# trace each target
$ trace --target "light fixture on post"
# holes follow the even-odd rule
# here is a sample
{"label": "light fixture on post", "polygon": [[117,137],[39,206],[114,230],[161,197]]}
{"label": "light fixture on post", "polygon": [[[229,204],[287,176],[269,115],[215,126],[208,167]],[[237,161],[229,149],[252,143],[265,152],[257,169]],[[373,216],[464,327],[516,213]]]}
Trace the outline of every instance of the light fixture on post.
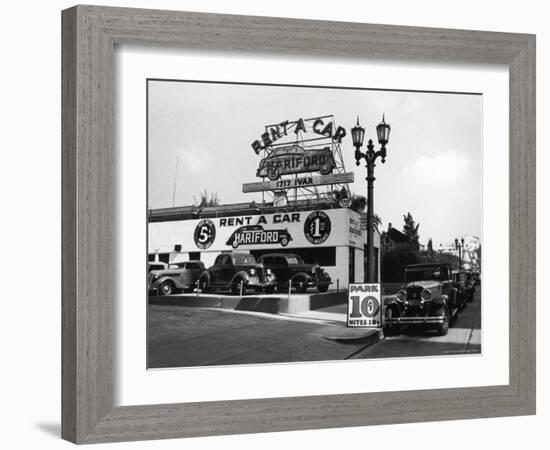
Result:
{"label": "light fixture on post", "polygon": [[367,267],[366,282],[371,283],[376,281],[374,259],[374,212],[373,207],[374,203],[373,192],[374,180],[375,182],[374,172],[375,162],[378,157],[381,157],[383,163],[385,163],[386,153],[386,146],[389,140],[390,129],[390,125],[386,123],[383,115],[382,122],[376,126],[377,134],[381,149],[375,152],[373,142],[370,138],[367,145],[367,151],[364,153],[359,150],[363,144],[365,133],[365,129],[359,125],[359,118],[357,118],[357,123],[351,130],[353,144],[355,148],[355,153],[356,165],[359,165],[362,158],[366,161],[367,175]]}

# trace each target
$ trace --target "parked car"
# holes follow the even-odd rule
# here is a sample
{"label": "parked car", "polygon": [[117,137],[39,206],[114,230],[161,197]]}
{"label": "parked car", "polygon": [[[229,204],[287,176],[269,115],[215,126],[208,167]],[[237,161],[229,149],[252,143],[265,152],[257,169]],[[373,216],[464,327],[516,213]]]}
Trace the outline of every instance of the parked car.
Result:
{"label": "parked car", "polygon": [[468,293],[469,295],[468,289],[466,285],[464,276],[462,276],[460,272],[456,270],[452,270],[452,278],[454,282],[454,286],[456,287],[457,291],[457,302],[459,310],[461,310],[467,305],[468,299]]}
{"label": "parked car", "polygon": [[481,281],[481,277],[479,272],[473,272],[474,285],[476,286],[480,285]]}
{"label": "parked car", "polygon": [[272,181],[277,180],[281,175],[308,172],[319,172],[324,175],[328,175],[333,171],[335,164],[333,155],[329,147],[317,149],[305,149],[298,145],[291,145],[275,149],[266,157],[261,160],[257,172],[257,177],[267,177]]}
{"label": "parked car", "polygon": [[148,274],[148,290],[155,292],[161,295],[170,295],[179,290],[189,292],[193,291],[200,276],[206,268],[201,261],[185,261],[171,264],[165,264],[159,267],[159,263],[150,263],[151,269]]}
{"label": "parked car", "polygon": [[398,332],[401,325],[417,325],[435,329],[439,335],[446,335],[452,319],[456,319],[458,315],[458,304],[457,289],[454,284],[451,265],[444,263],[421,263],[407,266],[405,270],[405,284],[397,294],[386,298],[384,303],[385,307],[384,321],[386,332]]}
{"label": "parked car", "polygon": [[305,293],[308,288],[315,288],[320,292],[326,292],[331,284],[331,278],[324,269],[317,264],[306,264],[300,256],[296,254],[284,253],[269,253],[261,256],[258,261],[275,274],[277,281],[277,287],[280,289],[288,290],[289,284],[293,287],[300,293]]}
{"label": "parked car", "polygon": [[457,273],[461,284],[463,285],[465,301],[472,302],[474,298],[475,290],[475,280],[472,272],[467,270],[461,270]]}
{"label": "parked car", "polygon": [[250,289],[260,292],[272,293],[276,284],[276,277],[270,269],[266,269],[262,264],[257,263],[253,255],[246,253],[234,252],[232,253],[223,253],[218,255],[213,265],[201,274],[199,282],[199,288],[204,292],[219,290],[230,289],[232,293],[237,294],[241,293],[241,282],[243,294]]}

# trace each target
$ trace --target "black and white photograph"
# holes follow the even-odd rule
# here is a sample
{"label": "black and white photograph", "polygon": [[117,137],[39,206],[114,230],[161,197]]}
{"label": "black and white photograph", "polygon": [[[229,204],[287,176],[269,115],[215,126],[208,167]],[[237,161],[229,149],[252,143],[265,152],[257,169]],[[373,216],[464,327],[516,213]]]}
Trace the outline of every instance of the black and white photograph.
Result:
{"label": "black and white photograph", "polygon": [[482,95],[478,93],[388,90],[334,86],[279,85],[192,80],[148,79],[146,83],[147,107],[147,245],[146,265],[147,301],[147,363],[148,369],[354,360],[358,359],[480,355],[482,351],[481,307],[482,265]]}

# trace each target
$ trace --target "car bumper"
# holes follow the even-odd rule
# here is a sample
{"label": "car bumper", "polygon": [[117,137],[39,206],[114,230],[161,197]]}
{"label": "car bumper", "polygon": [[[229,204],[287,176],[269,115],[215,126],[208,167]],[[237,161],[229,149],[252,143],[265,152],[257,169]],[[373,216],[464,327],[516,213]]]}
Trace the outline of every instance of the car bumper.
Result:
{"label": "car bumper", "polygon": [[385,320],[385,324],[442,324],[445,320],[445,316],[425,316],[423,317],[399,317]]}
{"label": "car bumper", "polygon": [[252,278],[247,281],[246,286],[247,288],[251,288],[259,290],[264,290],[276,286],[276,282],[271,280],[269,281],[261,281],[256,278]]}

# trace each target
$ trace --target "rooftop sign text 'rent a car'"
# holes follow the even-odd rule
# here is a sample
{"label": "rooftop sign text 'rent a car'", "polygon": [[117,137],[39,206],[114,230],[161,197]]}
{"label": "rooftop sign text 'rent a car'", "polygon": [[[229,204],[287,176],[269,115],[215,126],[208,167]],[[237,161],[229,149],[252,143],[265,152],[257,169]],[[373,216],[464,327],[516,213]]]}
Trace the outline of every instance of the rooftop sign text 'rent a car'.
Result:
{"label": "rooftop sign text 'rent a car'", "polygon": [[300,132],[306,132],[310,131],[318,135],[330,138],[335,142],[340,143],[342,139],[346,136],[346,130],[341,126],[335,127],[332,121],[325,123],[322,117],[307,119],[298,118],[300,119],[293,121],[286,120],[277,124],[267,126],[265,131],[261,136],[259,140],[255,140],[251,145],[256,154],[270,146],[290,133],[294,133],[296,136]]}

